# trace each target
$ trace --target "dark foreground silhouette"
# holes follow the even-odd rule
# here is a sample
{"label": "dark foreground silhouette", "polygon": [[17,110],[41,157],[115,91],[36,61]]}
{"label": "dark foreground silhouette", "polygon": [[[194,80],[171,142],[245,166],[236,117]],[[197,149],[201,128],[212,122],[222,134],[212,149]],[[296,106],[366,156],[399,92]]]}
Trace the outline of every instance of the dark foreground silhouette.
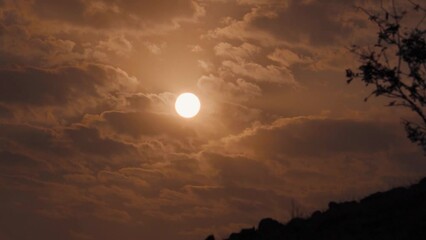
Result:
{"label": "dark foreground silhouette", "polygon": [[[307,239],[320,240],[335,240],[339,239],[350,240],[364,240],[369,239],[380,240],[384,239],[389,240],[426,240],[426,177],[418,183],[406,188],[404,187],[395,188],[386,192],[381,192],[375,193],[359,201],[344,202],[340,203],[330,202],[327,210],[323,212],[317,211],[313,213],[310,217],[305,219],[299,218],[294,218],[285,225],[275,220],[268,218],[261,220],[257,228],[242,229],[239,233],[232,233],[227,240],[303,240]],[[213,235],[206,237],[206,240],[215,240]]]}

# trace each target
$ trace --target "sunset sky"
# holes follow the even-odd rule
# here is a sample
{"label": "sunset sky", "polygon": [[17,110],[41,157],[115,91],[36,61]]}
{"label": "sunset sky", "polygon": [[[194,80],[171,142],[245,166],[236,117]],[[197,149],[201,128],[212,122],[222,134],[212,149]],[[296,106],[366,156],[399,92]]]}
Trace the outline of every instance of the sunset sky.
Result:
{"label": "sunset sky", "polygon": [[[413,117],[409,112],[385,106],[386,100],[373,97],[364,103],[371,90],[360,83],[346,84],[345,68],[357,68],[356,58],[347,49],[353,44],[374,44],[376,30],[365,15],[353,6],[377,9],[376,1],[347,0],[108,0],[0,0],[0,240],[117,240],[138,240],[145,239],[201,240],[213,233],[220,239],[241,228],[255,226],[263,217],[272,217],[284,222],[290,218],[292,201],[306,214],[327,207],[328,202],[358,199],[371,193],[414,182],[426,174],[426,160],[420,148],[407,139],[400,119]],[[174,108],[176,97],[182,92],[192,92],[200,98],[202,108],[196,118],[179,117]],[[397,1],[400,7],[411,7],[407,1]]]}

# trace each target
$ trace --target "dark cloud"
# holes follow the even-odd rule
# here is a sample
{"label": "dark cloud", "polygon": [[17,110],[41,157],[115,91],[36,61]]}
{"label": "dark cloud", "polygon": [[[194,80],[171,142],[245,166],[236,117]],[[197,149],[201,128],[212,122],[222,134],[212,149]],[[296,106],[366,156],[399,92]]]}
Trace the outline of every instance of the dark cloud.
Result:
{"label": "dark cloud", "polygon": [[[269,33],[285,41],[297,42],[299,41],[308,40],[311,45],[326,45],[335,44],[338,40],[347,36],[353,30],[344,25],[341,19],[341,12],[352,8],[351,3],[347,2],[343,4],[337,1],[327,1],[326,3],[318,1],[312,1],[308,3],[301,1],[290,1],[288,6],[280,9],[279,12],[271,16],[262,16],[254,19],[251,25],[253,27]],[[309,39],[303,39],[307,37]]]}
{"label": "dark cloud", "polygon": [[273,185],[279,182],[277,177],[273,172],[271,168],[267,166],[264,162],[258,160],[252,159],[242,156],[230,156],[208,153],[207,152],[204,156],[208,162],[217,171],[217,176],[220,183],[226,186],[236,186],[252,188],[258,188],[255,186],[264,186]]}
{"label": "dark cloud", "polygon": [[49,151],[54,145],[54,134],[52,130],[41,128],[33,127],[28,125],[12,124],[0,124],[0,138],[3,142],[5,148],[9,144],[18,144],[22,146],[30,149],[47,150]]}
{"label": "dark cloud", "polygon": [[0,105],[0,118],[12,118],[13,116],[13,115],[12,111],[8,108],[4,106]]}
{"label": "dark cloud", "polygon": [[301,118],[299,119],[292,119],[275,122],[271,127],[260,128],[255,130],[255,134],[242,138],[241,143],[251,149],[255,148],[257,152],[263,152],[268,155],[283,154],[289,156],[309,156],[322,157],[342,153],[359,153],[368,152],[387,151],[401,144],[401,136],[396,134],[392,125],[370,122],[349,120],[317,119]]}
{"label": "dark cloud", "polygon": [[135,94],[126,98],[130,108],[133,109],[139,109],[144,110],[148,109],[151,105],[151,101],[149,97],[143,94]]}
{"label": "dark cloud", "polygon": [[180,125],[176,120],[176,117],[170,115],[153,113],[148,111],[143,111],[141,112],[107,112],[102,114],[103,118],[110,127],[115,131],[121,134],[125,134],[137,138],[143,136],[150,136],[167,135],[171,136],[184,138],[186,136],[195,136],[193,130],[189,128],[184,125]]}
{"label": "dark cloud", "polygon": [[21,166],[25,168],[26,167],[30,168],[36,166],[37,162],[33,159],[21,154],[14,153],[7,151],[0,151],[0,166],[3,167],[7,167],[5,168],[12,167]]}
{"label": "dark cloud", "polygon": [[63,105],[72,104],[78,102],[83,98],[97,98],[104,97],[111,98],[118,89],[130,84],[135,81],[125,73],[119,69],[108,66],[89,64],[82,66],[68,66],[48,69],[29,67],[25,67],[13,69],[4,69],[0,70],[0,101],[4,103],[14,104],[37,105],[41,106],[50,105]]}
{"label": "dark cloud", "polygon": [[135,148],[131,145],[126,144],[101,136],[97,129],[90,128],[84,127],[76,127],[76,128],[65,129],[65,136],[71,140],[71,144],[77,151],[98,156],[108,157],[111,158],[117,155],[123,155],[135,152]]}
{"label": "dark cloud", "polygon": [[172,21],[180,18],[185,19],[190,19],[199,11],[198,6],[193,1],[187,0],[180,0],[171,2],[163,0],[159,1],[144,1],[143,3],[139,1],[127,1],[125,2],[113,0],[95,1],[83,1],[79,0],[67,1],[53,1],[55,0],[41,1],[36,0],[31,6],[39,18],[66,22],[82,26],[90,26],[96,28],[111,28],[115,27],[136,28],[143,28],[149,25],[157,25],[162,23],[166,23],[170,24]]}

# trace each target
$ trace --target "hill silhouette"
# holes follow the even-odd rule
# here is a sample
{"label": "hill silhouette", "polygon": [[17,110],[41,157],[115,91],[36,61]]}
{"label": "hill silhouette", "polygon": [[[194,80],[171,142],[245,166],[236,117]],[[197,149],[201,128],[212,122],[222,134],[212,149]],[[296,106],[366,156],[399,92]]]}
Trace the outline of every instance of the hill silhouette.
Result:
{"label": "hill silhouette", "polygon": [[[369,239],[380,240],[384,239],[389,240],[426,240],[426,177],[419,182],[409,187],[398,187],[385,192],[377,192],[359,201],[353,201],[337,203],[335,202],[330,202],[327,210],[314,212],[310,217],[305,219],[299,218],[293,218],[288,223],[284,224],[270,218],[266,218],[260,221],[257,228],[242,229],[239,233],[233,233],[226,239],[231,240],[306,240],[310,239],[321,240],[335,240],[339,239],[352,240],[364,240]],[[214,236],[210,235],[205,240],[215,240]]]}

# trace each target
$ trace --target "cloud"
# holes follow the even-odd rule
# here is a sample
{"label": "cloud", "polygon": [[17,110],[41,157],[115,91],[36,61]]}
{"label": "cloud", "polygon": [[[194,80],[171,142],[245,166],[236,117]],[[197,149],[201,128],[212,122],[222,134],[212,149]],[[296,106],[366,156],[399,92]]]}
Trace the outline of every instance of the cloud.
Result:
{"label": "cloud", "polygon": [[113,98],[113,92],[122,89],[136,83],[136,80],[120,69],[108,66],[95,64],[86,64],[81,66],[66,66],[55,68],[47,68],[23,67],[11,69],[4,69],[0,70],[1,77],[0,86],[0,102],[11,104],[25,104],[38,106],[55,105],[66,105],[81,101],[81,98],[97,98],[102,97]]}
{"label": "cloud", "polygon": [[293,74],[285,68],[279,67],[280,66],[270,65],[264,66],[257,63],[249,62],[239,62],[239,63],[232,61],[227,60],[222,62],[223,68],[230,71],[235,74],[237,74],[247,78],[252,79],[259,82],[268,82],[282,84],[296,84]]}
{"label": "cloud", "polygon": [[288,68],[294,64],[302,64],[311,63],[312,59],[309,57],[301,56],[287,49],[275,49],[274,52],[268,55],[268,58],[272,60],[273,61],[280,63],[280,65]]}
{"label": "cloud", "polygon": [[238,102],[242,100],[247,100],[251,98],[256,97],[261,95],[261,89],[259,86],[241,79],[237,79],[235,82],[227,81],[213,75],[206,76],[202,76],[199,80],[198,78],[197,86],[208,95],[213,97],[214,96],[219,99]]}
{"label": "cloud", "polygon": [[321,45],[327,45],[334,44],[341,38],[348,35],[352,30],[343,25],[339,19],[341,15],[339,13],[343,10],[348,10],[351,6],[349,3],[341,4],[331,1],[324,4],[317,1],[313,1],[309,3],[305,3],[298,1],[292,1],[287,8],[278,9],[279,12],[274,15],[265,15],[255,18],[251,23],[251,27],[265,31],[280,39],[293,42],[300,41],[305,41],[310,44]]}
{"label": "cloud", "polygon": [[230,44],[225,42],[220,43],[214,47],[215,54],[219,56],[226,57],[237,60],[252,58],[253,58],[255,54],[259,53],[261,49],[258,47],[252,44],[248,43],[242,43],[239,47],[235,47]]}
{"label": "cloud", "polygon": [[24,147],[31,149],[46,150],[50,151],[52,146],[54,145],[54,132],[48,129],[30,126],[29,125],[11,124],[3,123],[5,124],[0,124],[1,137],[3,144],[2,144],[5,148],[9,144],[13,145],[18,144]]}
{"label": "cloud", "polygon": [[11,109],[8,108],[8,107],[0,105],[0,119],[6,119],[11,118],[13,117],[13,113],[12,113]]}
{"label": "cloud", "polygon": [[128,55],[132,51],[133,47],[132,43],[124,36],[123,35],[119,35],[117,36],[111,36],[105,41],[100,41],[97,47],[98,48],[102,50],[104,50],[112,52],[120,56],[124,56]]}
{"label": "cloud", "polygon": [[60,21],[80,26],[89,26],[95,28],[112,28],[116,27],[135,28],[143,28],[149,26],[154,26],[160,24],[177,24],[181,21],[188,21],[203,14],[203,10],[196,2],[189,0],[181,0],[172,2],[166,1],[152,1],[144,2],[134,1],[120,2],[107,0],[91,1],[81,1],[77,0],[71,1],[37,1],[33,2],[30,7],[38,18],[56,21]]}
{"label": "cloud", "polygon": [[153,43],[149,42],[146,42],[145,45],[148,50],[153,54],[156,55],[160,55],[164,50],[167,46],[167,44],[163,42],[164,43],[158,44]]}
{"label": "cloud", "polygon": [[123,155],[135,152],[135,148],[131,145],[127,144],[104,137],[100,136],[100,133],[96,129],[84,127],[77,127],[66,129],[64,133],[67,138],[71,141],[71,145],[78,151],[82,153],[91,154],[95,156],[101,156],[105,157],[112,158],[117,155]]}
{"label": "cloud", "polygon": [[35,170],[43,169],[45,165],[40,163],[38,160],[32,158],[21,153],[12,152],[8,150],[0,150],[0,171],[4,173],[8,173],[10,175],[18,174],[23,175],[32,175]]}
{"label": "cloud", "polygon": [[253,40],[257,41],[266,46],[271,45],[277,42],[275,38],[266,32],[260,29],[252,28],[251,25],[252,21],[262,15],[269,16],[275,15],[275,13],[269,9],[265,9],[260,6],[258,6],[250,9],[242,18],[238,20],[231,17],[227,18],[225,22],[225,26],[220,27],[210,30],[205,37],[216,38],[237,39],[242,41]]}
{"label": "cloud", "polygon": [[379,151],[389,151],[395,146],[400,144],[400,136],[396,134],[391,126],[381,123],[343,119],[328,119],[304,117],[299,118],[279,119],[269,125],[262,125],[247,129],[242,135],[228,139],[231,143],[236,140],[239,146],[243,146],[255,153],[261,153],[271,157],[281,156],[294,157],[307,156],[305,157],[323,158],[329,155],[357,153],[373,153]]}
{"label": "cloud", "polygon": [[235,186],[249,188],[259,189],[264,189],[264,186],[274,185],[281,181],[277,180],[279,178],[269,166],[260,160],[252,159],[242,156],[229,156],[212,153],[204,153],[203,157],[212,167],[216,171],[218,184],[222,186],[231,187]]}
{"label": "cloud", "polygon": [[255,59],[262,59],[264,54],[261,47],[248,43],[243,43],[238,46],[234,46],[226,42],[221,42],[214,47],[214,53],[222,59],[220,68],[217,70],[221,76],[227,76],[235,78],[235,76],[259,82],[265,82],[277,84],[284,84],[295,85],[296,83],[292,71],[285,65],[278,66],[264,61],[261,62]]}
{"label": "cloud", "polygon": [[179,125],[177,121],[175,116],[160,114],[153,113],[146,111],[140,112],[106,112],[102,114],[102,118],[104,119],[106,124],[112,128],[116,132],[138,138],[142,136],[150,136],[163,135],[163,134],[175,137],[183,138],[186,136],[194,136],[194,132],[189,129],[184,127],[183,125]]}
{"label": "cloud", "polygon": [[[324,4],[317,1],[280,1],[280,3],[259,1],[242,1],[241,4],[248,4],[253,6],[239,18],[228,17],[223,25],[209,31],[206,36],[220,40],[226,39],[230,41],[243,42],[244,44],[253,43],[260,45],[265,49],[272,47],[277,47],[273,53],[268,53],[268,58],[282,66],[289,67],[289,61],[299,61],[293,64],[301,63],[305,64],[315,71],[329,69],[336,71],[347,66],[350,57],[340,46],[345,44],[349,45],[353,43],[355,37],[367,35],[366,27],[362,24],[368,24],[353,8],[354,2],[339,2],[331,1]],[[265,61],[252,63],[265,66]],[[256,61],[263,60],[258,55]],[[285,78],[291,79],[291,75],[286,75]],[[364,37],[358,41],[365,41]],[[234,70],[238,68],[233,65]],[[290,72],[286,69],[285,73]]]}
{"label": "cloud", "polygon": [[2,166],[6,166],[10,165],[12,166],[16,164],[17,165],[30,165],[35,164],[35,161],[27,156],[16,153],[14,153],[7,151],[1,151],[0,154],[0,159],[2,160],[1,164]]}

